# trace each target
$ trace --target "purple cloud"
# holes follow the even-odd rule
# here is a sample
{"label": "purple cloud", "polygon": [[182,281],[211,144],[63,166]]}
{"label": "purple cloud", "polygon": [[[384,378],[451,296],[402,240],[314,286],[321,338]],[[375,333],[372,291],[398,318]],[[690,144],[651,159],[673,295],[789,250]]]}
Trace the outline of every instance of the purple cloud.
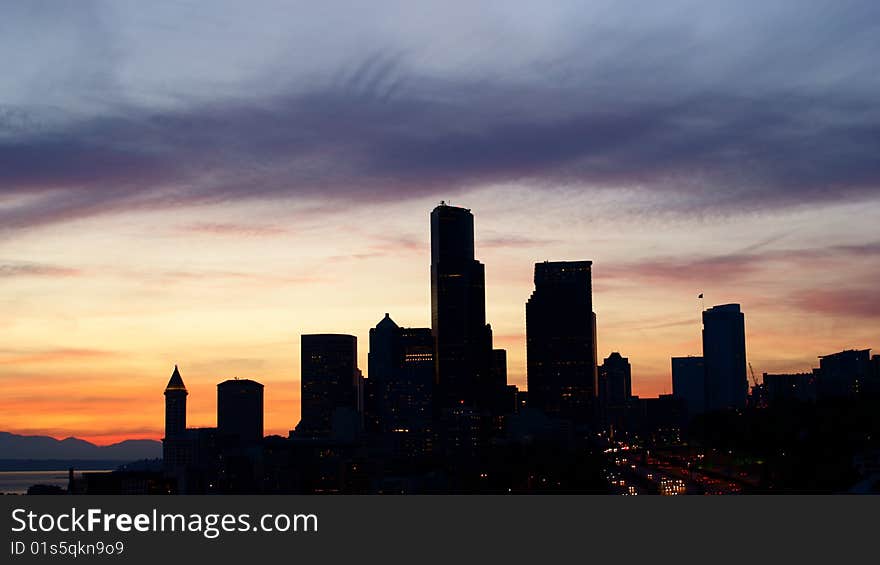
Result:
{"label": "purple cloud", "polygon": [[803,311],[825,315],[869,319],[875,320],[880,318],[880,291],[875,287],[851,287],[847,288],[825,289],[813,289],[797,292],[792,296],[791,301],[795,306]]}
{"label": "purple cloud", "polygon": [[[83,81],[107,95],[79,113],[60,111],[62,119],[43,120],[44,114],[58,114],[34,103],[0,107],[0,191],[15,204],[0,207],[0,229],[11,231],[107,213],[261,199],[357,204],[459,193],[489,185],[520,182],[539,190],[553,186],[588,192],[598,187],[640,187],[654,196],[651,206],[675,213],[724,214],[880,198],[880,113],[876,112],[877,68],[871,23],[880,15],[876,2],[856,1],[786,5],[787,9],[755,6],[767,28],[755,29],[744,8],[733,12],[718,41],[708,39],[698,24],[718,17],[686,1],[674,4],[694,17],[682,21],[661,10],[624,16],[611,4],[601,4],[591,18],[574,10],[571,29],[538,26],[534,40],[545,47],[513,60],[500,51],[477,67],[431,65],[414,46],[369,44],[361,51],[334,57],[310,48],[321,72],[300,73],[285,81],[278,72],[237,78],[235,94],[196,91],[164,104],[151,102],[149,96],[125,96],[115,57],[102,62],[101,72],[87,73],[99,40],[90,40],[83,52]],[[101,39],[114,48],[113,26],[103,23]],[[528,28],[530,21],[512,5],[511,16]],[[73,79],[65,74],[56,86],[60,90]],[[516,45],[515,37],[503,37],[503,45]],[[171,69],[187,61],[162,61]],[[450,55],[447,50],[431,51],[438,57]]]}
{"label": "purple cloud", "polygon": [[0,263],[0,279],[6,278],[23,277],[45,277],[49,278],[68,277],[74,277],[83,274],[80,269],[68,267],[53,265],[23,262],[16,262],[12,263]]}
{"label": "purple cloud", "polygon": [[191,233],[224,236],[264,237],[282,235],[290,232],[289,230],[276,226],[266,226],[254,224],[246,224],[226,222],[221,223],[215,222],[199,222],[185,225],[180,228],[182,232]]}
{"label": "purple cloud", "polygon": [[759,273],[775,264],[803,267],[811,265],[824,264],[829,265],[836,261],[873,260],[880,258],[880,241],[858,245],[841,245],[810,249],[774,249],[762,251],[752,248],[736,253],[716,256],[678,257],[663,257],[646,259],[630,263],[605,264],[594,266],[594,279],[608,283],[615,281],[634,279],[644,282],[652,282],[682,284],[690,286],[708,283],[727,283],[739,281]]}

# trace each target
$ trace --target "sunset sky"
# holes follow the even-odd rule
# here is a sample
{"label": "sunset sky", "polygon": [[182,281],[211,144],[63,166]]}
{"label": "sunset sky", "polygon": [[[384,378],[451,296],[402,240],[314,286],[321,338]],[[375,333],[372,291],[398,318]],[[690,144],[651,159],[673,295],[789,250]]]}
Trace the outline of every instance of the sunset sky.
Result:
{"label": "sunset sky", "polygon": [[738,301],[746,314],[747,356],[757,372],[808,371],[821,355],[849,348],[880,348],[880,4],[875,0],[700,1],[454,2],[318,2],[80,2],[3,2],[0,11],[0,431],[79,437],[101,443],[162,436],[164,387],[176,362],[189,390],[189,426],[215,426],[216,383],[235,376],[265,383],[267,432],[285,435],[299,420],[299,340],[301,333],[350,333],[358,336],[360,366],[366,374],[368,331],[388,312],[400,326],[430,325],[428,215],[441,199],[472,209],[476,219],[477,257],[486,265],[487,307],[497,346],[508,349],[510,382],[525,387],[524,305],[532,289],[533,264],[545,260],[592,260],[600,360],[618,350],[632,362],[634,392],[644,397],[671,392],[670,356],[701,355],[700,291],[707,306]]}

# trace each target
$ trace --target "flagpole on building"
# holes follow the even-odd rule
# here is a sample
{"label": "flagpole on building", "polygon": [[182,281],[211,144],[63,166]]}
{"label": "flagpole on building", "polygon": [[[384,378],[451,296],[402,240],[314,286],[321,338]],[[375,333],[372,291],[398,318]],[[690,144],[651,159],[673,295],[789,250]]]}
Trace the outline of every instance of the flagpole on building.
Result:
{"label": "flagpole on building", "polygon": [[705,306],[704,293],[700,293],[698,296],[701,302],[701,314],[703,310],[704,312],[705,310]]}

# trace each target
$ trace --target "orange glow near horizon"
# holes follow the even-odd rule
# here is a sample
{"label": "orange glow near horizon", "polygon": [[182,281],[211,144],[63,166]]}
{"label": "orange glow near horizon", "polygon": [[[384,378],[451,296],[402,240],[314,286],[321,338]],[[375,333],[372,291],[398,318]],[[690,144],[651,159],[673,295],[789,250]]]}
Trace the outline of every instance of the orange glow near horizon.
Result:
{"label": "orange glow near horizon", "polygon": [[[5,337],[0,353],[0,430],[21,434],[78,437],[103,446],[126,439],[162,439],[163,390],[176,363],[189,390],[187,423],[191,428],[216,425],[216,384],[230,377],[250,378],[265,384],[266,433],[286,436],[299,420],[299,341],[301,333],[349,333],[358,336],[359,365],[367,376],[368,331],[387,313],[401,326],[424,327],[430,325],[428,215],[435,201],[424,199],[309,216],[276,203],[208,207],[162,213],[144,212],[81,220],[0,240],[2,260],[40,268],[11,270],[0,278],[0,329]],[[503,200],[493,190],[475,191],[468,199],[477,223],[477,256],[487,267],[487,315],[495,334],[495,346],[507,349],[509,382],[526,387],[524,305],[532,289],[532,264],[545,260],[592,260],[600,361],[617,350],[632,363],[634,394],[649,397],[671,392],[670,356],[701,355],[699,292],[706,293],[706,306],[738,301],[746,314],[747,354],[757,373],[810,370],[818,356],[843,349],[875,347],[880,325],[877,316],[846,310],[847,298],[874,286],[880,271],[877,257],[852,249],[853,244],[870,243],[877,210],[856,219],[847,207],[775,217],[772,234],[761,216],[716,221],[647,219],[625,225],[602,218],[609,210],[590,210],[590,202],[567,195],[548,197],[539,215],[532,212],[535,195],[526,189],[507,189]],[[763,244],[780,230],[807,225],[811,235]]]}

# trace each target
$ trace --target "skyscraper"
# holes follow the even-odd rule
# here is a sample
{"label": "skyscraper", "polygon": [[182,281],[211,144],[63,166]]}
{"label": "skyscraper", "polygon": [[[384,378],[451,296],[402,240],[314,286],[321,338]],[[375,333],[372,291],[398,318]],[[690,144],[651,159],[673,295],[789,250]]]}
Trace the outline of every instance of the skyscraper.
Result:
{"label": "skyscraper", "polygon": [[491,377],[492,387],[498,390],[506,390],[507,384],[507,350],[503,349],[493,349],[492,352]]}
{"label": "skyscraper", "polygon": [[599,379],[598,395],[601,403],[606,406],[621,406],[626,404],[632,396],[631,373],[631,368],[628,358],[624,357],[618,352],[612,352],[609,357],[605,359],[598,371]]}
{"label": "skyscraper", "polygon": [[671,358],[673,390],[673,396],[679,399],[683,402],[689,416],[695,416],[704,412],[706,399],[705,384],[706,375],[703,357],[691,356],[687,357],[675,357]]}
{"label": "skyscraper", "polygon": [[745,407],[748,389],[745,340],[744,317],[739,304],[727,304],[712,307],[703,312],[703,354],[705,370],[706,409],[710,411],[729,409],[740,409]]}
{"label": "skyscraper", "polygon": [[597,390],[595,315],[592,310],[591,281],[591,261],[572,262],[545,262],[535,264],[535,289],[526,305],[528,407],[541,410],[549,415],[583,422],[590,418]]}
{"label": "skyscraper", "polygon": [[301,336],[301,420],[296,429],[296,435],[303,437],[329,437],[335,434],[349,436],[358,432],[361,425],[362,407],[362,377],[357,365],[357,340],[356,336],[337,334],[315,334]]}
{"label": "skyscraper", "polygon": [[370,344],[368,374],[373,398],[373,406],[378,432],[387,439],[398,454],[419,455],[429,451],[431,443],[432,394],[434,382],[434,343],[430,328],[401,328],[387,314],[370,332]]}
{"label": "skyscraper", "polygon": [[217,384],[217,425],[219,435],[224,438],[234,438],[243,443],[255,443],[262,440],[264,429],[264,386],[260,383],[247,379],[232,379]]}
{"label": "skyscraper", "polygon": [[492,339],[491,328],[486,324],[485,303],[485,266],[474,258],[474,218],[469,209],[440,204],[431,212],[431,279],[432,331],[435,343],[435,364],[436,400],[443,409],[461,405],[480,406],[491,393],[491,363]]}

